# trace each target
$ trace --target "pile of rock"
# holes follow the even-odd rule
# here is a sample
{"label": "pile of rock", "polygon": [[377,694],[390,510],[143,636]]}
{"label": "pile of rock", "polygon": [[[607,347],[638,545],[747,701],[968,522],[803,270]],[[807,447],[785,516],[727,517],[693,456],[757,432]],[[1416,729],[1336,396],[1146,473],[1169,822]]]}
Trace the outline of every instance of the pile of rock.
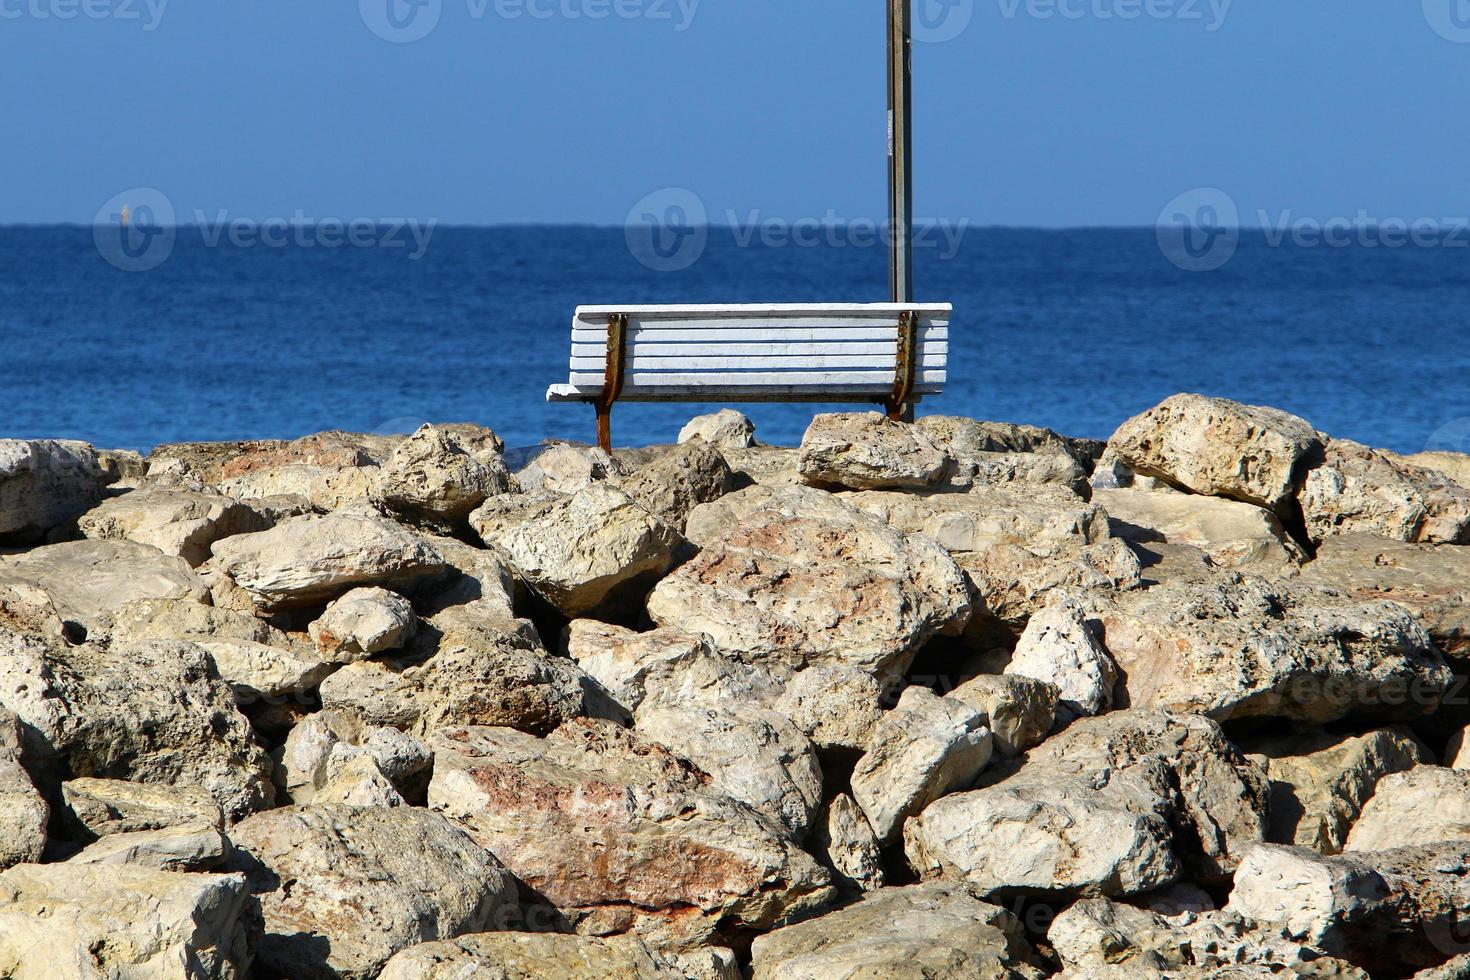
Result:
{"label": "pile of rock", "polygon": [[1399,456],[1330,437],[1281,411],[1182,394],[1129,421],[1105,444],[1022,426],[934,416],[906,426],[869,413],[818,416],[796,450],[759,445],[747,418],[731,410],[692,421],[675,445],[611,453],[560,443],[511,465],[496,434],[471,425],[426,426],[406,438],[327,433],[296,441],[161,446],[146,459],[75,443],[0,441],[0,976],[693,978],[964,977],[1014,978],[1470,977],[1470,764],[1463,693],[1470,630],[1470,457]]}

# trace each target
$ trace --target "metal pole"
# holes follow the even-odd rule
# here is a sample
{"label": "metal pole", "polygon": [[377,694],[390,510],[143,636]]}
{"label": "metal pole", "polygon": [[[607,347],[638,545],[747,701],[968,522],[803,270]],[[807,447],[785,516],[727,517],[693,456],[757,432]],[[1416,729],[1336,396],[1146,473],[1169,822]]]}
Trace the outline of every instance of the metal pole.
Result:
{"label": "metal pole", "polygon": [[890,298],[893,303],[908,303],[913,301],[911,224],[912,220],[912,176],[910,168],[912,140],[911,101],[911,50],[912,0],[889,0],[888,49],[890,227]]}

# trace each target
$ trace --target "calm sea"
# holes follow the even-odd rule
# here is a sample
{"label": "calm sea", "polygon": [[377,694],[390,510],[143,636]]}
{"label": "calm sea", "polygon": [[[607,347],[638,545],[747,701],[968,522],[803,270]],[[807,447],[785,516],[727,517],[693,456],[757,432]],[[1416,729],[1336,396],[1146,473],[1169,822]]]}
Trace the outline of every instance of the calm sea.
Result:
{"label": "calm sea", "polygon": [[[183,228],[166,261],[149,271],[125,272],[102,260],[89,227],[0,228],[0,436],[80,438],[108,447],[147,448],[164,441],[291,437],[325,429],[404,432],[423,420],[480,422],[496,429],[512,447],[551,437],[593,438],[591,408],[544,403],[545,387],[565,381],[570,315],[578,303],[886,300],[886,255],[881,247],[742,243],[729,229],[715,229],[701,259],[679,272],[654,272],[632,257],[622,229],[565,227],[437,228],[420,259],[408,248],[235,247]],[[954,303],[949,390],[920,410],[1045,425],[1073,435],[1105,437],[1124,419],[1177,391],[1198,391],[1289,409],[1330,433],[1401,451],[1470,447],[1470,249],[1274,246],[1258,233],[1245,235],[1234,258],[1218,272],[1187,272],[1165,259],[1152,229],[1057,231],[971,229],[956,255],[921,249],[916,274],[918,298]],[[619,445],[669,441],[700,405],[625,405],[613,415]],[[757,405],[746,408],[769,443],[797,443],[816,405]]]}

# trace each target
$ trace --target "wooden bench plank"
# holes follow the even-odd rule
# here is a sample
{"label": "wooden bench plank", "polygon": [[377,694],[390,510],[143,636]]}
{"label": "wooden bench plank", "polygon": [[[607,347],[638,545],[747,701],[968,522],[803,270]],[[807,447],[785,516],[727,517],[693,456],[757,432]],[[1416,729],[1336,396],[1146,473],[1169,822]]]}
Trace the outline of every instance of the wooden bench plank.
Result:
{"label": "wooden bench plank", "polygon": [[[861,356],[771,356],[767,357],[719,356],[694,357],[686,356],[657,356],[635,353],[626,360],[626,369],[634,371],[722,370],[735,371],[767,370],[771,369],[796,371],[853,368],[893,372],[894,355],[882,356],[867,355]],[[571,371],[600,372],[605,369],[605,357],[573,357],[570,362]],[[921,368],[941,368],[947,366],[947,355],[929,355],[925,353],[918,361]]]}
{"label": "wooden bench plank", "polygon": [[[639,343],[631,346],[637,355],[660,356],[725,356],[748,357],[777,356],[845,356],[876,355],[892,361],[897,353],[897,341],[886,342],[832,343],[714,343]],[[576,343],[572,345],[571,357],[606,357],[606,338],[598,343]],[[948,341],[931,341],[920,345],[924,354],[944,355],[948,353]]]}
{"label": "wooden bench plank", "polygon": [[[761,386],[765,385],[784,386],[810,385],[840,387],[844,386],[893,384],[893,371],[869,370],[822,371],[673,373],[629,371],[625,374],[624,389],[690,386]],[[571,373],[569,383],[577,387],[590,386],[600,388],[604,381],[602,371],[592,373]],[[944,384],[947,373],[943,369],[915,371],[915,383]]]}

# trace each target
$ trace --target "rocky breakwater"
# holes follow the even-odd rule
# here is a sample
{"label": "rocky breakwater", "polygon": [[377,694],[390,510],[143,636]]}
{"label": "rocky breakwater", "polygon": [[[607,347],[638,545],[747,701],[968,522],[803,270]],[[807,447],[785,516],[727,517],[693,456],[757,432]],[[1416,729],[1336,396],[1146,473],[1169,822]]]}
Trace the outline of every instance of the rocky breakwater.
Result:
{"label": "rocky breakwater", "polygon": [[868,413],[818,416],[798,448],[764,447],[738,412],[694,419],[675,445],[615,452],[547,445],[515,473],[490,429],[444,424],[394,438],[327,433],[295,441],[161,446],[146,458],[65,442],[0,441],[0,975],[17,977],[570,978],[1170,978],[1470,976],[1470,703],[1470,486],[1470,459],[1442,453],[1408,459],[1334,438],[1281,411],[1184,394],[1124,423],[1106,444],[1024,426],[939,416],[905,426]]}

